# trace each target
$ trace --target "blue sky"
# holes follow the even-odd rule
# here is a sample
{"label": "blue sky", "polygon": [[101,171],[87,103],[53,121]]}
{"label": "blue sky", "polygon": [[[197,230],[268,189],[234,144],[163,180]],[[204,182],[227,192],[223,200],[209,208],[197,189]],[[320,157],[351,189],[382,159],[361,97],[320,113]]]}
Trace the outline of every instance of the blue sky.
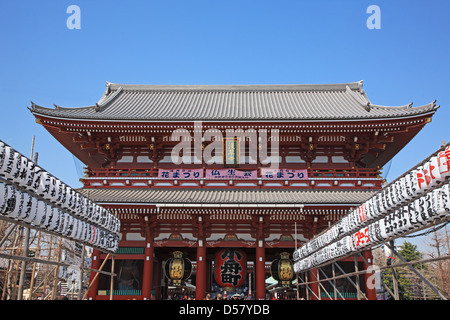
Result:
{"label": "blue sky", "polygon": [[[2,1],[0,13],[0,138],[29,157],[32,137],[36,136],[35,151],[39,151],[39,164],[73,187],[79,187],[80,173],[71,154],[38,124],[27,108],[31,101],[46,107],[57,105],[71,107],[91,105],[98,101],[105,88],[105,82],[144,84],[275,84],[342,83],[363,80],[366,93],[374,104],[398,106],[412,102],[415,107],[437,100],[440,107],[433,120],[392,160],[387,180],[393,180],[439,148],[442,140],[450,141],[449,121],[450,117],[450,58],[450,2],[446,0],[419,1],[343,0],[302,1],[298,0],[207,0],[109,1],[52,0],[26,1]],[[365,24],[370,15],[366,11],[369,5],[378,5],[381,11],[381,29],[369,30]],[[65,24],[70,15],[66,11],[70,5],[79,5],[81,12],[81,29],[69,30]]]}

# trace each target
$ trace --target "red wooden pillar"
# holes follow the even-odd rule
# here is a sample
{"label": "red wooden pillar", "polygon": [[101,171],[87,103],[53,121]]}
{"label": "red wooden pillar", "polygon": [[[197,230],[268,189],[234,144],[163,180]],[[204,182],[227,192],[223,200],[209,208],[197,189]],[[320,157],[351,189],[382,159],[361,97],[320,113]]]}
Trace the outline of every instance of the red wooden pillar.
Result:
{"label": "red wooden pillar", "polygon": [[144,256],[143,275],[142,284],[142,296],[143,300],[150,300],[151,298],[152,283],[153,273],[153,257],[154,253],[153,242],[153,237],[150,231],[150,228],[148,224],[146,224],[145,231],[146,239],[145,243]]}
{"label": "red wooden pillar", "polygon": [[196,293],[195,300],[202,300],[205,298],[206,284],[206,278],[207,274],[206,269],[206,249],[204,241],[203,219],[200,215],[198,218],[198,234],[197,251],[197,255],[196,262],[197,260],[196,279]]}
{"label": "red wooden pillar", "polygon": [[255,265],[256,265],[255,269],[256,273],[255,278],[255,289],[256,293],[255,298],[257,300],[264,300],[265,298],[265,252],[264,245],[262,240],[259,240],[256,249],[256,258]]}
{"label": "red wooden pillar", "polygon": [[255,267],[255,300],[265,300],[265,259],[264,238],[264,234],[263,225],[264,219],[263,217],[259,217],[257,236],[258,240],[256,244]]}
{"label": "red wooden pillar", "polygon": [[[101,263],[100,259],[101,251],[97,249],[93,249],[92,255],[92,259],[91,268],[94,269],[99,270]],[[87,300],[91,300],[95,299],[98,291],[99,276],[97,276],[97,278],[90,288],[87,295]],[[90,275],[89,284],[91,284],[97,272],[91,271]]]}
{"label": "red wooden pillar", "polygon": [[[375,284],[374,273],[370,272],[366,273],[365,274],[365,289],[368,300],[377,300],[376,293]],[[364,270],[367,270],[366,271],[372,266],[373,262],[373,256],[371,250],[366,250],[368,251],[363,251],[363,255],[364,259],[368,262],[368,266],[364,261]]]}
{"label": "red wooden pillar", "polygon": [[155,291],[155,298],[156,300],[160,300],[162,299],[161,294],[161,286],[162,266],[162,261],[157,261],[155,265],[154,273]]}
{"label": "red wooden pillar", "polygon": [[[319,284],[320,283],[316,282],[309,285],[312,292],[310,292],[311,294],[311,300],[320,300],[319,293]],[[317,281],[318,279],[318,272],[317,268],[314,268],[310,270],[309,282]]]}
{"label": "red wooden pillar", "polygon": [[206,248],[204,245],[203,240],[199,240],[198,242],[197,251],[197,258],[196,281],[196,294],[195,299],[198,300],[202,300],[205,298],[206,284]]}

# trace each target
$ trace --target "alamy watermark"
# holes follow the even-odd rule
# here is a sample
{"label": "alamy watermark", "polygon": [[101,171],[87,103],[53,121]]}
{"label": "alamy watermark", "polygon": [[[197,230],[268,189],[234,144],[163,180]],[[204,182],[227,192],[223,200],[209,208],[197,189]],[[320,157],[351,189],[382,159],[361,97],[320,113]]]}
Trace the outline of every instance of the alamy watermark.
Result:
{"label": "alamy watermark", "polygon": [[[279,129],[260,129],[256,130],[252,128],[246,130],[240,129],[225,129],[225,138],[220,130],[214,127],[203,131],[203,126],[201,121],[194,123],[193,135],[186,128],[180,128],[173,131],[171,136],[171,140],[180,142],[172,148],[171,155],[171,160],[173,164],[200,164],[204,163],[208,165],[215,164],[226,165],[241,164],[257,164],[259,159],[260,163],[264,165],[270,165],[270,169],[278,169],[279,163]],[[270,155],[268,148],[270,143]],[[248,153],[246,148],[248,144]]]}
{"label": "alamy watermark", "polygon": [[367,14],[371,14],[367,19],[366,24],[367,28],[371,30],[376,29],[381,29],[381,10],[379,6],[375,5],[371,5],[367,8],[366,12]]}
{"label": "alamy watermark", "polygon": [[67,18],[66,23],[67,28],[71,30],[76,29],[81,29],[81,10],[79,6],[75,5],[71,5],[67,7],[66,13],[71,15]]}

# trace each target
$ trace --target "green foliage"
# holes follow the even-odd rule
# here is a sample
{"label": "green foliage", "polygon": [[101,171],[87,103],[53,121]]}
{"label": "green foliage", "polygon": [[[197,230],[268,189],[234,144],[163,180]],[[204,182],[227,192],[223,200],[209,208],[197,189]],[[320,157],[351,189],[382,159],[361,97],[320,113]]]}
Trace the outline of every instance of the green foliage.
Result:
{"label": "green foliage", "polygon": [[[408,290],[411,286],[409,279],[404,275],[411,270],[407,266],[405,267],[399,267],[395,268],[397,277],[399,296],[399,300],[412,300],[412,295]],[[413,261],[420,260],[424,254],[417,250],[417,246],[405,241],[399,248],[398,252],[407,262]],[[392,275],[392,269],[386,269],[383,275],[383,281],[388,288],[393,292],[394,292],[393,280]],[[413,265],[414,269],[415,268],[420,266]]]}

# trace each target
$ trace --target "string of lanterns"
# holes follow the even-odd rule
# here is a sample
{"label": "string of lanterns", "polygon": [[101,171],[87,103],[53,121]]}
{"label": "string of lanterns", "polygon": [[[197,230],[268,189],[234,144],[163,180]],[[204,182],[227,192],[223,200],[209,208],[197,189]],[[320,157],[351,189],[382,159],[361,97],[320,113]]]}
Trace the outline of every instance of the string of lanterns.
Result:
{"label": "string of lanterns", "polygon": [[106,209],[88,199],[2,141],[0,140],[0,182],[0,215],[16,221],[24,223],[41,230],[53,232],[74,240],[114,253],[118,249],[120,225],[120,220],[113,215]]}
{"label": "string of lanterns", "polygon": [[450,187],[448,183],[438,188],[450,175],[450,144],[444,150],[429,158],[425,163],[416,167],[408,172],[351,212],[319,236],[313,239],[294,252],[294,271],[298,273],[334,259],[340,258],[363,249],[410,232],[431,224],[436,220],[446,216],[450,211]]}

